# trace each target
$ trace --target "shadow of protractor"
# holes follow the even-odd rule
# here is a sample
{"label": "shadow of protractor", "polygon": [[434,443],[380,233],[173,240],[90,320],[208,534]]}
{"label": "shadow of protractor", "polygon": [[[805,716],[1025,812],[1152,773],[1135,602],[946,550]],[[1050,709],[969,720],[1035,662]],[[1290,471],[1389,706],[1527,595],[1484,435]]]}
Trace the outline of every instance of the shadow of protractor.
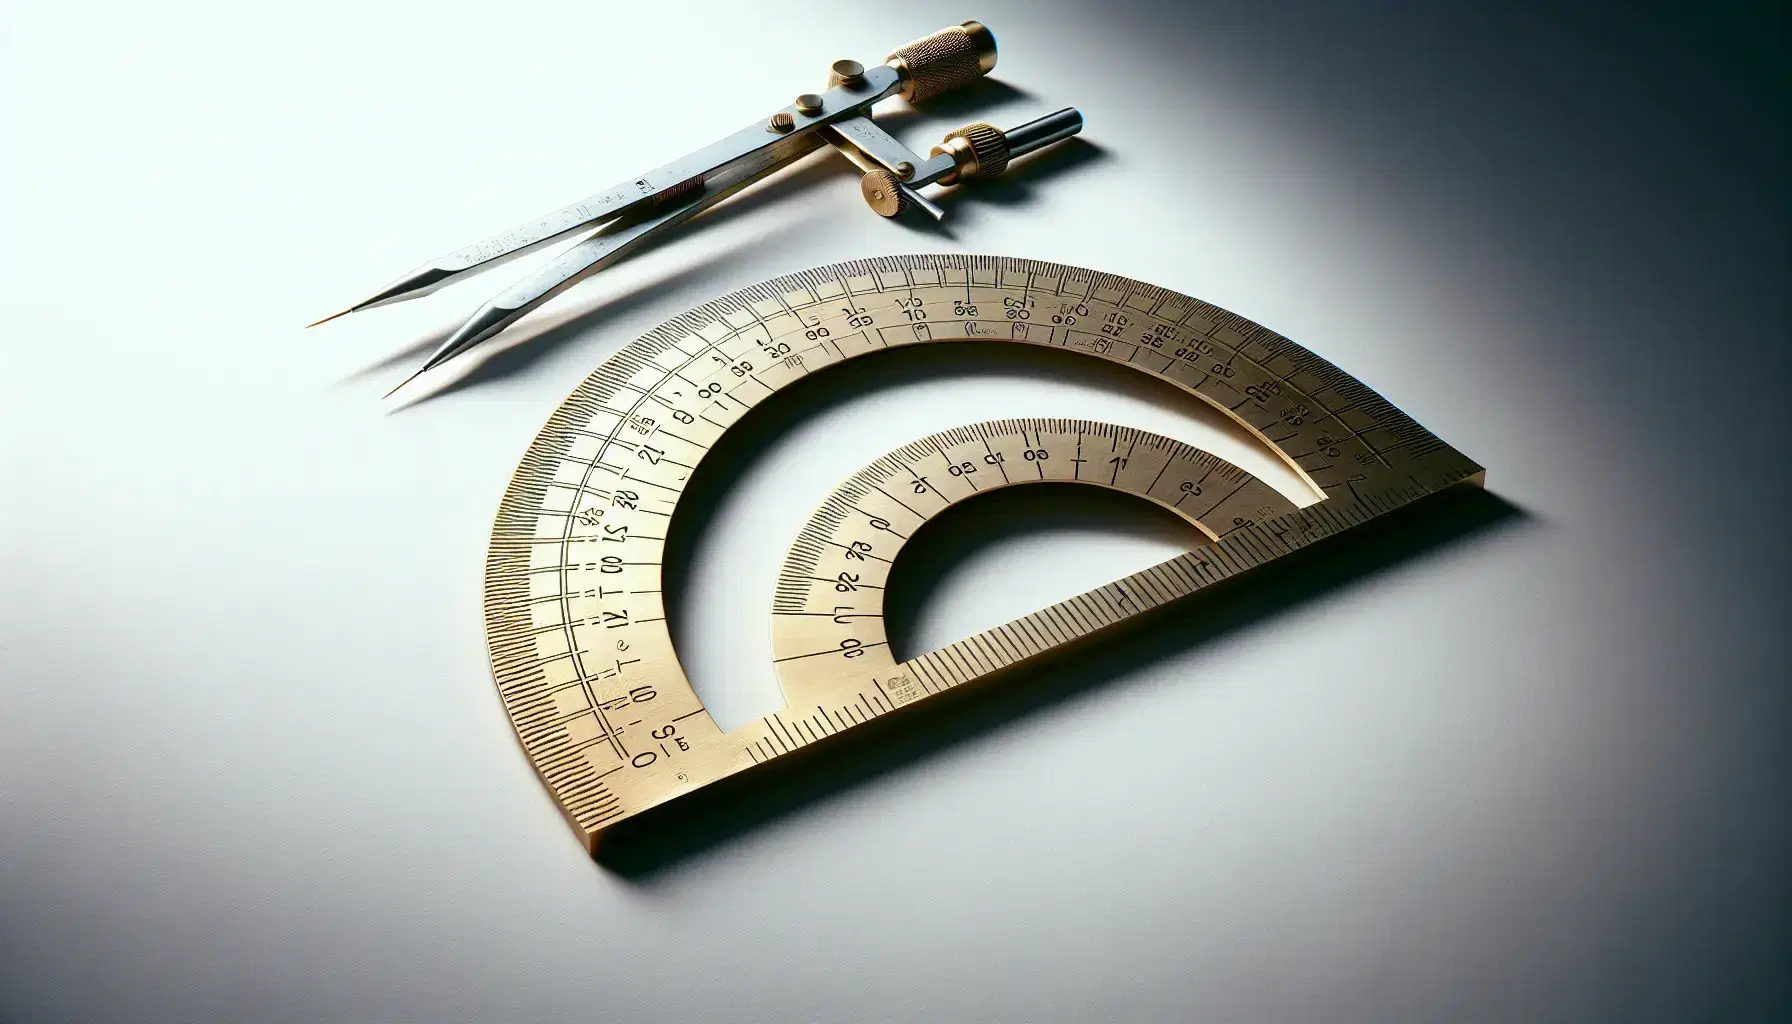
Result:
{"label": "shadow of protractor", "polygon": [[917,704],[698,791],[683,800],[629,820],[607,834],[596,858],[599,864],[625,878],[644,883],[685,860],[764,825],[1063,701],[1311,602],[1334,596],[1357,582],[1468,539],[1532,521],[1522,509],[1483,489],[1464,486],[1435,495],[1130,621],[1112,633]]}
{"label": "shadow of protractor", "polygon": [[[645,881],[693,856],[767,823],[1085,691],[1347,587],[1352,583],[1478,534],[1525,522],[1529,517],[1514,505],[1482,489],[1465,487],[1429,498],[1134,620],[1116,632],[927,701],[699,791],[678,802],[626,821],[606,835],[596,861],[625,878]],[[668,535],[664,563],[666,598],[675,647],[681,647],[678,614],[697,536],[758,453],[795,423],[870,388],[964,369],[964,359],[990,358],[978,345],[932,347],[931,359],[916,359],[917,349],[878,353],[876,373],[819,374],[752,412],[711,451],[686,490]],[[967,535],[952,538],[930,560],[925,542],[897,563],[900,575],[911,556],[922,591],[930,574],[937,578],[952,550],[982,543],[974,516],[953,526]],[[1047,359],[1059,353],[1009,347],[1006,351]],[[991,515],[982,521],[999,530],[1003,517]]]}

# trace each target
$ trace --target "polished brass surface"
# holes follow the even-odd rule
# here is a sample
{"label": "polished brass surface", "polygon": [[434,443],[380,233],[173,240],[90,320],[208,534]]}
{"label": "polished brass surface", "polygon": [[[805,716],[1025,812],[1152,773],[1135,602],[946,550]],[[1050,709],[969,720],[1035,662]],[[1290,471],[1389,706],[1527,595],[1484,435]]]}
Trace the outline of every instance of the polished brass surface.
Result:
{"label": "polished brass surface", "polygon": [[824,108],[824,101],[822,96],[818,94],[806,93],[796,97],[794,104],[797,112],[807,116],[813,116],[822,112]]}
{"label": "polished brass surface", "polygon": [[[1130,279],[1027,259],[927,254],[860,261],[792,274],[710,302],[651,331],[607,360],[555,412],[524,456],[501,503],[487,559],[485,597],[488,642],[499,693],[524,749],[589,850],[618,822],[806,746],[850,740],[857,725],[1109,630],[1126,620],[1453,486],[1481,483],[1483,470],[1364,385],[1293,341],[1210,304]],[[1123,425],[1029,419],[975,425],[917,441],[854,475],[834,493],[795,540],[773,602],[778,665],[790,706],[725,734],[710,717],[684,675],[666,627],[661,572],[665,536],[692,475],[723,435],[764,399],[799,380],[888,348],[964,340],[1034,345],[1081,353],[1156,377],[1225,412],[1269,447],[1312,489],[1305,507],[1203,452]],[[917,524],[978,488],[1019,484],[1033,474],[1115,488],[1176,509],[1215,539],[1184,555],[945,648],[896,663],[882,638],[881,607],[865,587]]]}
{"label": "polished brass surface", "polygon": [[1006,170],[1010,157],[1008,142],[1003,132],[991,125],[981,122],[968,125],[950,132],[939,146],[934,147],[932,155],[949,154],[955,162],[956,169],[940,181],[944,184],[994,177]]}
{"label": "polished brass surface", "polygon": [[992,33],[978,22],[969,21],[911,42],[891,52],[885,61],[901,75],[901,96],[912,102],[922,102],[971,82],[993,70],[996,63],[996,44]]}
{"label": "polished brass surface", "polygon": [[[777,582],[772,631],[774,664],[789,705],[802,707],[827,690],[842,673],[884,673],[896,667],[884,627],[883,602],[890,571],[905,544],[922,526],[955,504],[992,490],[1034,483],[1080,483],[1137,495],[1186,519],[1215,542],[1245,526],[1295,512],[1297,505],[1265,483],[1213,455],[1163,436],[1112,424],[1077,420],[1028,418],[974,424],[920,439],[880,458],[851,477],[823,502],[791,546]],[[868,529],[868,518],[889,525]]]}
{"label": "polished brass surface", "polygon": [[862,196],[873,211],[884,217],[897,217],[909,207],[908,193],[901,187],[901,179],[896,175],[884,169],[867,170],[861,180]]}
{"label": "polished brass surface", "polygon": [[980,72],[987,74],[994,69],[997,61],[997,46],[992,32],[980,22],[975,20],[967,20],[959,26],[964,32],[976,53]]}

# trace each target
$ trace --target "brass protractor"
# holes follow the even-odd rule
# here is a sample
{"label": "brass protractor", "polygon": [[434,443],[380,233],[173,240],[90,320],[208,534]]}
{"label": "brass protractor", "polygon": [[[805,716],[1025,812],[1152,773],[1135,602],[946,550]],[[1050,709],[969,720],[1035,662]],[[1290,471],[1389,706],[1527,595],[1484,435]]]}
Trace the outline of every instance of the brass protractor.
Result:
{"label": "brass protractor", "polygon": [[[1332,364],[1268,329],[1196,299],[1130,279],[1027,259],[919,254],[840,264],[780,278],[710,302],[651,331],[607,360],[557,409],[523,458],[502,501],[488,554],[485,603],[489,646],[500,695],[526,753],[591,851],[609,829],[637,814],[821,741],[851,741],[855,727],[954,687],[1008,669],[1448,487],[1482,482],[1481,468]],[[777,596],[778,645],[780,661],[789,707],[724,734],[690,687],[669,637],[661,596],[664,537],[692,474],[725,433],[767,397],[814,372],[851,372],[852,360],[892,347],[961,341],[994,341],[1064,348],[1154,375],[1229,413],[1326,498],[1301,510],[1233,467],[1174,442],[1116,426],[1049,420],[986,424],[924,439],[859,472],[829,501],[797,542]],[[1212,498],[1196,471],[1242,490],[1217,502],[1177,507],[1215,537],[1214,543],[983,633],[897,665],[882,646],[881,624],[836,613],[842,572],[869,580],[845,550],[879,541],[828,525],[841,500],[881,536],[942,509],[999,466],[1013,483],[1030,462],[1036,474],[1064,473],[1175,505],[1184,481]],[[933,505],[878,505],[861,487],[885,481],[939,486]],[[822,590],[795,579],[822,575]]]}
{"label": "brass protractor", "polygon": [[890,570],[903,545],[921,526],[957,503],[994,489],[1037,482],[1092,484],[1135,495],[1174,511],[1215,541],[1249,525],[1297,511],[1295,504],[1262,481],[1214,455],[1161,435],[1102,422],[1028,418],[980,423],[929,436],[886,455],[852,476],[824,501],[792,545],[779,576],[773,607],[773,653],[777,673],[789,705],[803,708],[828,691],[843,675],[889,675],[895,664],[884,628],[883,599]]}

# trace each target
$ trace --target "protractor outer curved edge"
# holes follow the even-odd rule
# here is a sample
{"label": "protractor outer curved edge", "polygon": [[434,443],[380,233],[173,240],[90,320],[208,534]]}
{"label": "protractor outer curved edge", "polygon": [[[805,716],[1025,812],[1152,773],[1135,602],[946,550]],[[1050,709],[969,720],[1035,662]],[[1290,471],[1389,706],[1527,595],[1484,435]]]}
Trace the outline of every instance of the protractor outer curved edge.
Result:
{"label": "protractor outer curved edge", "polygon": [[[1131,279],[1036,260],[970,255],[907,255],[837,264],[778,278],[709,302],[650,331],[604,362],[552,415],[521,460],[500,506],[487,557],[484,600],[489,648],[498,691],[524,750],[591,853],[614,827],[644,812],[816,745],[850,741],[857,728],[945,692],[1014,668],[1435,493],[1484,480],[1483,469],[1336,366],[1273,331],[1197,299]],[[1324,499],[1299,510],[1267,488],[1261,504],[1199,511],[1213,543],[1013,622],[900,664],[866,649],[865,635],[778,627],[780,650],[797,654],[808,644],[826,670],[779,670],[792,705],[729,733],[719,729],[691,688],[671,643],[661,597],[664,539],[684,489],[707,452],[754,406],[799,379],[885,348],[953,341],[1004,342],[1063,348],[1154,375],[1226,412],[1275,452]],[[774,617],[787,620],[811,597],[781,580]],[[1108,483],[1161,502],[1162,482],[1140,484],[1129,474]],[[1156,437],[1114,425],[1045,420],[1077,430],[1123,432],[1134,442]],[[1214,458],[1188,448],[1185,463]]]}

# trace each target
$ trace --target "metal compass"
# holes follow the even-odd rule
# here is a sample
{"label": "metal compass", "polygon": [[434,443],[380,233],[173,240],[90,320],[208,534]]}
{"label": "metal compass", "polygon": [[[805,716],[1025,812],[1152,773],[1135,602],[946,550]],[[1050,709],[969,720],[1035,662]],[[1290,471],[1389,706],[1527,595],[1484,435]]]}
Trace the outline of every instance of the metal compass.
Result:
{"label": "metal compass", "polygon": [[1076,134],[1084,124],[1080,112],[1070,107],[1005,132],[981,122],[952,131],[923,158],[874,123],[872,105],[897,95],[917,104],[971,83],[994,68],[998,52],[992,32],[976,21],[966,21],[895,49],[880,66],[866,67],[851,59],[833,62],[825,91],[799,95],[791,105],[690,154],[565,207],[423,264],[364,300],[309,326],[349,313],[425,295],[464,275],[489,269],[582,230],[602,228],[481,306],[398,388],[493,336],[579,281],[611,265],[740,190],[825,145],[832,145],[863,171],[861,191],[871,209],[889,218],[916,208],[939,220],[945,212],[919,191],[929,185],[948,185],[1000,175],[1011,159]]}

